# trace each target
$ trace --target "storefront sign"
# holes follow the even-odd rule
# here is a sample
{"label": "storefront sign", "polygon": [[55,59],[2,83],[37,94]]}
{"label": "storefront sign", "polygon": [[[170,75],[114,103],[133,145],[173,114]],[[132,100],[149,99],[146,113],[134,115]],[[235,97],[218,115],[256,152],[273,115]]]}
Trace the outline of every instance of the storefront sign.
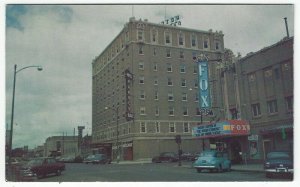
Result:
{"label": "storefront sign", "polygon": [[199,92],[200,104],[200,108],[211,108],[210,96],[209,89],[209,84],[208,67],[208,62],[206,61],[198,61],[198,65],[199,79]]}
{"label": "storefront sign", "polygon": [[202,138],[219,137],[226,136],[247,135],[250,133],[250,127],[248,123],[246,121],[242,120],[227,120],[229,121],[224,121],[211,124],[207,125],[203,125],[196,127],[195,126],[192,130],[192,135],[193,137]]}
{"label": "storefront sign", "polygon": [[249,141],[258,141],[258,135],[251,134],[253,135],[249,135],[248,138]]}

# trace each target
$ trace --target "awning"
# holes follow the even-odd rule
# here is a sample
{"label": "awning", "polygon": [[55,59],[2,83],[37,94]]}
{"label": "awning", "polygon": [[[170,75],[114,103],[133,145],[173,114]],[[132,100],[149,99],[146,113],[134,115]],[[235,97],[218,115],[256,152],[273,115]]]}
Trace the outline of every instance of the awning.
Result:
{"label": "awning", "polygon": [[222,137],[234,136],[249,135],[250,133],[250,126],[248,122],[244,120],[225,120],[227,121],[223,121],[210,124],[201,125],[193,128],[192,131],[192,135],[193,137],[203,139],[203,138]]}

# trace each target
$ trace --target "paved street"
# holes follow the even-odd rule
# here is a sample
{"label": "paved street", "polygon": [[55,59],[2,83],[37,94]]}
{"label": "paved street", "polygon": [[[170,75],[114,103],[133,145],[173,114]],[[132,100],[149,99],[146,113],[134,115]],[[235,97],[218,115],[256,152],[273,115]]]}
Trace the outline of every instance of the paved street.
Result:
{"label": "paved street", "polygon": [[59,182],[93,182],[97,181],[104,182],[149,182],[153,181],[162,182],[168,182],[181,181],[185,182],[192,181],[197,182],[220,181],[292,181],[289,179],[284,178],[276,179],[270,179],[265,177],[264,173],[260,172],[247,172],[235,171],[219,173],[211,173],[208,171],[204,171],[201,173],[197,173],[196,170],[190,167],[190,163],[183,163],[183,166],[179,167],[176,163],[166,163],[154,164],[150,163],[146,164],[126,164],[94,165],[78,164],[72,163],[70,164],[66,164],[66,171],[63,172],[61,176],[49,176],[43,179],[37,180],[40,182],[54,181]]}

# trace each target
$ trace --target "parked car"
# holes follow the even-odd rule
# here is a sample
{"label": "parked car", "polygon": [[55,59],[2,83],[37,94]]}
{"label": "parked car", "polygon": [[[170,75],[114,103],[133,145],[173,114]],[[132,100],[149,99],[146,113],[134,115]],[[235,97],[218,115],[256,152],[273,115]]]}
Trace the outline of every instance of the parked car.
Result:
{"label": "parked car", "polygon": [[287,175],[291,177],[293,177],[293,170],[294,172],[293,165],[293,156],[289,152],[283,151],[273,151],[268,153],[264,164],[264,168],[266,176],[267,177],[271,177],[277,175]]}
{"label": "parked car", "polygon": [[185,152],[181,154],[181,160],[186,161],[193,161],[193,160],[195,157],[195,155],[189,152]]}
{"label": "parked car", "polygon": [[83,163],[89,164],[87,163],[100,164],[109,164],[111,163],[111,159],[109,158],[104,154],[97,154],[93,155],[90,155],[86,157],[83,161]]}
{"label": "parked car", "polygon": [[177,162],[179,160],[178,155],[172,152],[164,152],[162,153],[158,156],[153,157],[152,160],[153,163],[168,162]]}
{"label": "parked car", "polygon": [[41,178],[46,176],[49,174],[56,174],[57,176],[61,175],[61,172],[65,170],[65,164],[57,161],[53,158],[52,157],[50,158],[46,157],[48,158],[36,158],[30,161],[21,168],[21,174],[23,179],[29,179],[34,177]]}
{"label": "parked car", "polygon": [[207,169],[211,171],[215,170],[218,172],[222,172],[223,170],[230,171],[231,169],[231,162],[228,158],[228,154],[224,152],[220,152],[215,150],[206,150],[208,151],[203,151],[198,158],[193,164],[193,167],[198,171],[196,172],[200,172],[204,169]]}

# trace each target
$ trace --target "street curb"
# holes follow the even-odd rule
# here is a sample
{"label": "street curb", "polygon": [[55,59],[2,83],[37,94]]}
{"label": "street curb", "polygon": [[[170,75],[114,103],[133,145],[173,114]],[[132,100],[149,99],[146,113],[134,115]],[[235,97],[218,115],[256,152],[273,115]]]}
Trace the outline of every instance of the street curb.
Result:
{"label": "street curb", "polygon": [[247,172],[256,172],[263,173],[266,171],[262,170],[258,170],[252,169],[254,170],[240,169],[235,169],[231,168],[232,171]]}

